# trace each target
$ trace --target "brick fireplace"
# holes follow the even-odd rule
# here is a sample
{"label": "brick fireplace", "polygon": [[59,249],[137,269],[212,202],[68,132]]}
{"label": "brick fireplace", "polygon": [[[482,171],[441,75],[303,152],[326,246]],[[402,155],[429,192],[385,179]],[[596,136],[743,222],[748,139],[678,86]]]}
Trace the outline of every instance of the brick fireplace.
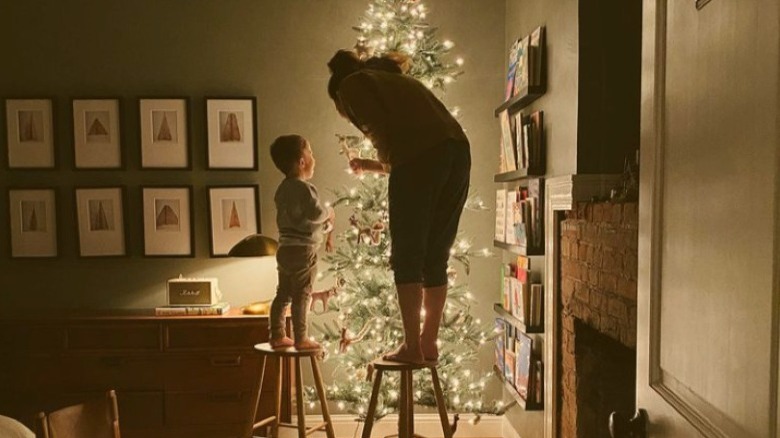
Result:
{"label": "brick fireplace", "polygon": [[637,203],[578,203],[565,213],[559,228],[560,303],[557,371],[557,429],[560,437],[608,437],[608,415],[615,410],[634,412],[636,347],[637,262]]}

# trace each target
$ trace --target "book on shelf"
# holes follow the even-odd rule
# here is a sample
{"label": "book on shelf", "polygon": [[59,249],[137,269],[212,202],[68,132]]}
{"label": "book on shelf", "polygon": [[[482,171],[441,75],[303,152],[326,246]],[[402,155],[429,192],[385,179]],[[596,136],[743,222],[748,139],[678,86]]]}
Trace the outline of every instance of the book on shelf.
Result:
{"label": "book on shelf", "polygon": [[230,306],[228,302],[224,302],[209,306],[163,306],[155,308],[155,316],[187,316],[210,315],[222,315],[228,313]]}
{"label": "book on shelf", "polygon": [[531,377],[531,373],[533,349],[533,338],[522,332],[517,331],[517,350],[515,360],[516,367],[514,385],[520,395],[523,399],[528,400],[528,395],[534,389],[529,386],[532,382]]}
{"label": "book on shelf", "polygon": [[515,381],[516,363],[516,352],[506,347],[504,360],[505,365],[504,372],[504,377],[506,381],[511,383]]}
{"label": "book on shelf", "polygon": [[510,48],[509,52],[508,67],[506,84],[505,93],[505,100],[509,100],[514,94],[514,85],[517,66],[518,48],[519,40],[516,40]]}
{"label": "book on shelf", "polygon": [[540,405],[544,403],[543,397],[544,379],[544,370],[543,363],[541,359],[536,359],[533,364],[534,377],[533,382],[534,391],[533,402]]}
{"label": "book on shelf", "polygon": [[543,232],[542,221],[543,217],[542,212],[542,206],[541,201],[544,197],[543,188],[543,183],[541,179],[536,178],[528,180],[528,198],[532,200],[530,204],[531,209],[528,217],[531,227],[531,237],[529,246],[536,248],[540,248],[543,247]]}
{"label": "book on shelf", "polygon": [[517,95],[525,88],[529,86],[529,53],[530,35],[527,35],[520,39],[517,48],[517,63],[514,80],[514,88],[513,95]]}
{"label": "book on shelf", "polygon": [[525,116],[523,112],[517,112],[512,116],[514,120],[514,130],[513,132],[514,136],[515,156],[517,161],[516,165],[518,169],[523,169],[528,167],[525,164],[527,160],[527,153],[524,149],[523,135],[522,131],[523,129]]}
{"label": "book on shelf", "polygon": [[544,147],[543,122],[543,111],[535,111],[529,115],[527,119],[528,133],[527,158],[526,167],[543,174],[544,160],[544,156],[545,152]]}
{"label": "book on shelf", "polygon": [[495,329],[496,333],[495,342],[495,351],[494,355],[495,363],[494,363],[497,369],[503,371],[505,367],[504,357],[505,351],[505,336],[506,322],[501,318],[495,318]]}
{"label": "book on shelf", "polygon": [[495,223],[495,229],[494,240],[501,242],[505,242],[506,224],[506,202],[507,198],[506,194],[507,190],[503,189],[498,189],[496,192]]}
{"label": "book on shelf", "polygon": [[499,116],[501,128],[501,147],[502,153],[501,172],[509,172],[517,170],[517,161],[515,155],[515,149],[512,123],[513,123],[514,118],[510,118],[508,111],[502,111]]}
{"label": "book on shelf", "polygon": [[529,46],[528,50],[529,54],[529,84],[532,86],[540,86],[543,82],[542,73],[543,75],[543,60],[545,41],[545,28],[541,26],[535,29],[530,35],[529,40]]}
{"label": "book on shelf", "polygon": [[530,326],[537,327],[541,326],[543,323],[542,311],[543,313],[543,300],[544,298],[542,293],[543,289],[542,284],[538,283],[534,283],[530,285],[529,312],[528,318]]}

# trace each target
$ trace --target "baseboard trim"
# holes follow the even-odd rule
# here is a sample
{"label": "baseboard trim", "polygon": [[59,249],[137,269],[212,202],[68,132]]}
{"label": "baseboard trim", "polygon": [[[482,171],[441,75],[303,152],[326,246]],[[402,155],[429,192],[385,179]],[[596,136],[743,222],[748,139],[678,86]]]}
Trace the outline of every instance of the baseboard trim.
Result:
{"label": "baseboard trim", "polygon": [[503,438],[521,438],[520,434],[514,428],[506,416],[501,416],[501,426],[502,434]]}
{"label": "baseboard trim", "polygon": [[[460,414],[456,435],[459,438],[503,438],[502,430],[506,430],[505,418],[489,415],[484,415],[477,424],[470,424],[475,415],[469,414]],[[361,436],[363,423],[358,423],[353,415],[331,415],[336,438],[357,438]],[[441,424],[437,414],[415,414],[415,432],[429,438],[443,438]],[[389,415],[374,424],[372,432],[372,438],[380,438],[398,434],[397,424],[398,415]],[[297,438],[297,430],[281,428],[279,438]],[[320,415],[306,415],[306,425],[312,425],[322,421]],[[323,436],[322,432],[314,436]],[[296,421],[295,416],[292,423]]]}

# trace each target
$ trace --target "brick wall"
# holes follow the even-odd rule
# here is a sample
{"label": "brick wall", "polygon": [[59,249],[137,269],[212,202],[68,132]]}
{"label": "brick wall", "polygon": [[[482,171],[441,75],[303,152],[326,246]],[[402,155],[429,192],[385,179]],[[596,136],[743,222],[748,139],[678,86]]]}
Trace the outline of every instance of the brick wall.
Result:
{"label": "brick wall", "polygon": [[[636,341],[637,261],[637,203],[579,203],[576,208],[568,212],[561,226],[560,246],[561,286],[561,368],[559,372],[562,390],[560,396],[560,436],[569,437],[603,436],[603,430],[593,430],[594,425],[605,428],[607,421],[603,413],[628,399],[632,400]],[[588,375],[588,386],[581,382],[587,369],[597,368],[601,364],[588,362],[611,356],[589,354],[596,349],[621,349],[634,353],[614,352],[617,356],[630,358],[613,370],[622,375],[617,384],[613,381],[594,384],[592,375]],[[603,342],[589,335],[588,342],[599,344],[585,348],[577,345],[577,328],[580,323],[605,336]],[[587,387],[608,388],[615,401],[605,400],[600,396],[594,397],[600,400],[581,400],[594,392],[583,390]],[[585,353],[590,357],[576,357]],[[626,411],[634,408],[626,406]]]}

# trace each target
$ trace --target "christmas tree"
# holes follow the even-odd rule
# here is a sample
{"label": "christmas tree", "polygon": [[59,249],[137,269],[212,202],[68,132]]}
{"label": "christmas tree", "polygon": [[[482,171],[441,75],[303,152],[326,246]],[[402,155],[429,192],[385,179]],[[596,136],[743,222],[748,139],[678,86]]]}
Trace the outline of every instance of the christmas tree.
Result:
{"label": "christmas tree", "polygon": [[[329,266],[325,274],[331,276],[335,283],[333,287],[313,294],[314,310],[336,316],[327,321],[313,324],[326,351],[326,360],[338,362],[335,372],[346,377],[327,387],[327,398],[338,403],[338,408],[364,417],[372,390],[367,364],[403,341],[403,331],[389,259],[387,177],[377,174],[355,175],[356,187],[334,190],[337,215],[349,217],[349,228],[339,233],[333,249],[323,257]],[[475,302],[467,285],[458,279],[470,271],[470,257],[491,255],[489,250],[474,251],[468,239],[460,235],[451,251],[451,265],[449,269],[449,292],[439,336],[439,374],[449,410],[455,412],[496,413],[505,407],[500,403],[485,403],[480,397],[491,373],[475,373],[471,366],[476,363],[478,348],[493,337],[492,330],[470,315],[470,308]],[[422,2],[414,0],[372,0],[360,25],[353,28],[359,33],[355,49],[362,58],[397,51],[411,58],[407,73],[419,80],[442,97],[446,87],[462,73],[463,60],[446,61],[454,44],[447,40],[440,42],[435,35],[437,30],[426,22],[428,10]],[[337,134],[342,153],[347,160],[355,157],[376,159],[375,150],[369,141],[361,136]],[[380,418],[397,410],[399,400],[397,374],[391,372],[384,380],[376,415]],[[428,373],[422,372],[415,376],[415,400],[418,404],[436,406]],[[471,196],[466,209],[483,210],[483,203]],[[311,390],[307,395],[311,398],[316,397]],[[457,117],[457,108],[451,112]]]}

